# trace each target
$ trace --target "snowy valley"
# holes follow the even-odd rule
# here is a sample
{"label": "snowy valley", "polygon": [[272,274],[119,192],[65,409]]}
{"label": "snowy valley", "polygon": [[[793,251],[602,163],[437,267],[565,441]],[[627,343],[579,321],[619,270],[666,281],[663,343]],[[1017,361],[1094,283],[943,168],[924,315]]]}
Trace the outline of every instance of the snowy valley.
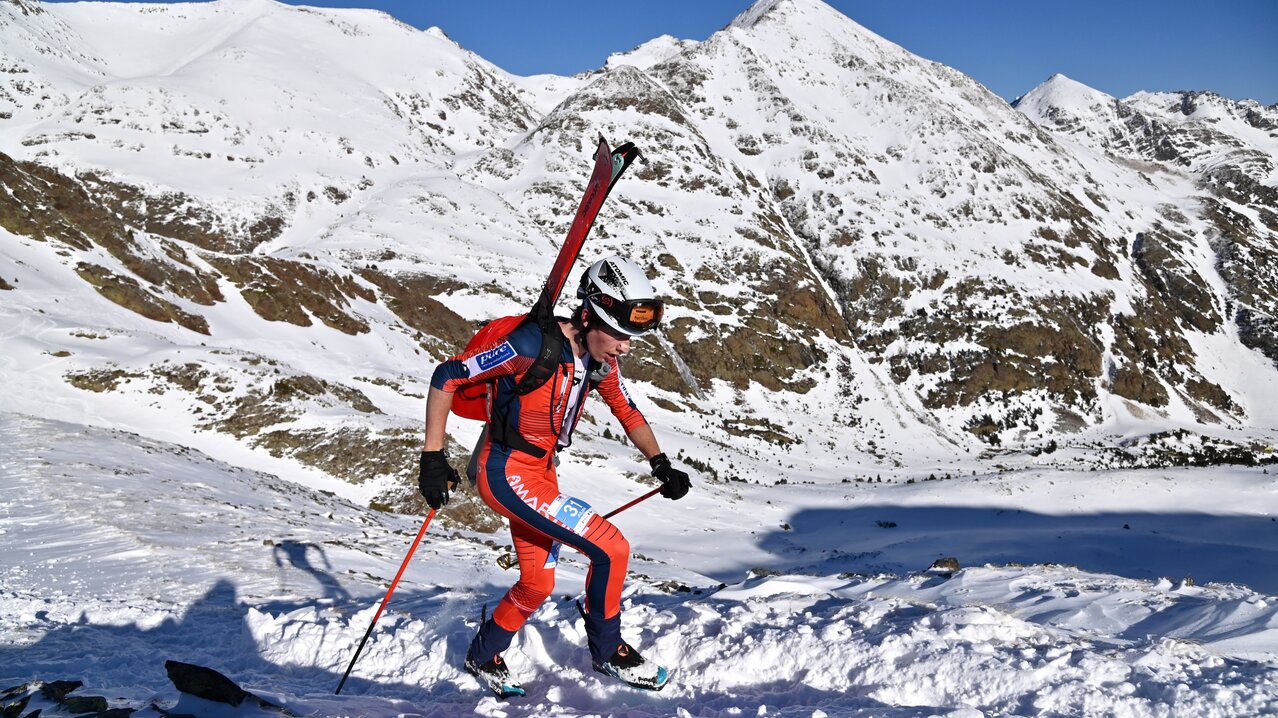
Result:
{"label": "snowy valley", "polygon": [[[662,36],[578,77],[514,77],[434,30],[419,31],[378,12],[297,7],[261,0],[162,5],[0,0],[0,547],[0,690],[6,716],[61,709],[33,683],[69,679],[134,715],[278,715],[265,708],[221,708],[177,691],[163,674],[166,659],[208,666],[295,715],[1257,716],[1278,713],[1278,110],[1196,91],[1112,98],[1058,74],[1010,105],[958,71],[913,55],[816,0],[762,0],[702,43]],[[464,491],[439,515],[340,697],[332,692],[422,519],[414,474],[429,372],[488,319],[528,308],[573,216],[598,135],[645,151],[608,200],[582,258],[622,253],[644,264],[667,301],[667,326],[625,360],[626,376],[668,453],[695,474],[693,493],[676,504],[655,498],[617,517],[633,546],[625,630],[633,643],[675,668],[674,683],[658,695],[627,691],[592,674],[576,609],[586,563],[564,555],[557,592],[520,635],[509,659],[531,691],[524,701],[497,703],[459,665],[480,614],[514,578],[495,564],[509,540],[497,516]],[[651,488],[646,466],[597,403],[563,457],[564,488],[607,510]],[[449,453],[461,463],[480,427],[454,419]]]}

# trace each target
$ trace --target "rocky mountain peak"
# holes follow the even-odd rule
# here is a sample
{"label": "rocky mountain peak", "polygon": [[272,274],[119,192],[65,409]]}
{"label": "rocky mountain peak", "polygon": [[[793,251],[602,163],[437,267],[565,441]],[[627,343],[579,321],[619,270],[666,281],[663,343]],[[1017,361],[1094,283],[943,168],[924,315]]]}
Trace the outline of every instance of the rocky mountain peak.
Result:
{"label": "rocky mountain peak", "polygon": [[422,31],[426,34],[439,39],[444,40],[460,47],[447,33],[445,30],[437,26],[432,26]]}
{"label": "rocky mountain peak", "polygon": [[679,39],[667,34],[646,42],[626,52],[610,54],[605,64],[605,70],[611,70],[624,66],[630,66],[645,70],[654,65],[664,61],[697,45],[698,41]]}
{"label": "rocky mountain peak", "polygon": [[1067,110],[1082,111],[1113,102],[1115,98],[1057,72],[1028,93],[1012,101],[1012,106],[1033,117],[1048,110]]}
{"label": "rocky mountain peak", "polygon": [[1029,92],[1013,101],[1012,106],[1038,124],[1050,127],[1067,135],[1081,136],[1094,145],[1101,146],[1113,139],[1113,128],[1121,122],[1119,115],[1120,109],[1115,98],[1061,74],[1057,73]]}
{"label": "rocky mountain peak", "polygon": [[26,15],[36,14],[43,12],[38,3],[28,0],[3,0],[0,5],[7,5]]}
{"label": "rocky mountain peak", "polygon": [[792,0],[755,0],[757,1],[730,22],[729,27],[748,29],[753,27],[767,16],[776,11],[779,6],[787,3]]}
{"label": "rocky mountain peak", "polygon": [[726,27],[744,30],[752,30],[761,29],[769,25],[790,25],[795,29],[801,26],[828,22],[843,23],[851,22],[848,17],[839,12],[822,0],[758,0],[735,18]]}
{"label": "rocky mountain peak", "polygon": [[823,56],[852,54],[869,63],[892,62],[915,57],[895,44],[867,29],[821,0],[759,0],[730,23],[721,33],[751,38],[751,45],[766,44],[776,56],[810,59]]}

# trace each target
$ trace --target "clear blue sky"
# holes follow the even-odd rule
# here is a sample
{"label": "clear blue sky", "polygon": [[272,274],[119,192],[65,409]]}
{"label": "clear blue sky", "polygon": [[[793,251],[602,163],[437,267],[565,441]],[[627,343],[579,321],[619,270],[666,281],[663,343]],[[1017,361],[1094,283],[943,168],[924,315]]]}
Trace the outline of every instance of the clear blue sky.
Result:
{"label": "clear blue sky", "polygon": [[[963,71],[1010,101],[1058,72],[1119,98],[1137,91],[1210,90],[1229,97],[1278,104],[1278,0],[830,0],[830,4],[863,26],[917,54]],[[570,74],[600,67],[610,52],[623,51],[662,34],[702,41],[752,4],[750,0],[628,0],[624,1],[538,0],[288,0],[293,4],[333,7],[375,7],[416,27],[438,26],[461,45],[514,74]]]}

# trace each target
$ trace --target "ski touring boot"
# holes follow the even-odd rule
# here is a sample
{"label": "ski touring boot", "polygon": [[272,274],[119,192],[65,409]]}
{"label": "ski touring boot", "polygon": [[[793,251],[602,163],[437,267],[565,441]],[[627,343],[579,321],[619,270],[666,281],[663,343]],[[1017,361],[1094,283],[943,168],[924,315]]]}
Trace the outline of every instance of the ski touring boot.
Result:
{"label": "ski touring boot", "polygon": [[498,698],[505,699],[525,696],[526,692],[519,684],[512,681],[509,670],[499,654],[486,663],[479,664],[467,654],[465,662],[465,669],[479,680],[481,684],[495,693]]}
{"label": "ski touring boot", "polygon": [[603,664],[594,664],[594,671],[614,677],[635,688],[658,691],[665,686],[669,678],[669,673],[666,668],[647,661],[632,647],[623,641],[611,658]]}

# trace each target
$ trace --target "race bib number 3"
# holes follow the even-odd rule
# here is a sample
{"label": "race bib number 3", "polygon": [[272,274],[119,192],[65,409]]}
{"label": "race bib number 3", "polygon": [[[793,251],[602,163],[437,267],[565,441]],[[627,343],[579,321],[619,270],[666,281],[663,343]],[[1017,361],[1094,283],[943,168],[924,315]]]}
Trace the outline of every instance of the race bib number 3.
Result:
{"label": "race bib number 3", "polygon": [[561,494],[550,504],[547,514],[556,521],[575,533],[583,534],[590,519],[595,513],[587,503],[577,498]]}

